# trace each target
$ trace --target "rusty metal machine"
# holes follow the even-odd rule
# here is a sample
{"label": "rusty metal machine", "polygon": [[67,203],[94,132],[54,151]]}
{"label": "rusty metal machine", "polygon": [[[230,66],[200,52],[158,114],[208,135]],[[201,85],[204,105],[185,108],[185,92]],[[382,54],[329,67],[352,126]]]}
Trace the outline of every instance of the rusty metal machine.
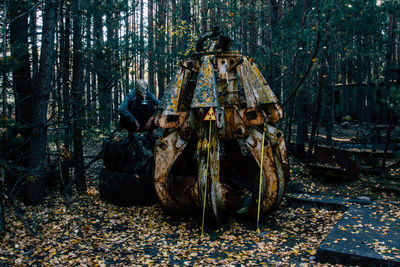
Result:
{"label": "rusty metal machine", "polygon": [[[222,35],[218,28],[214,28],[212,32],[202,37],[197,44],[195,53],[181,63],[175,75],[165,91],[159,113],[155,121],[156,125],[164,129],[164,136],[157,140],[154,153],[154,182],[157,195],[166,210],[182,215],[198,214],[205,204],[207,215],[222,223],[230,213],[237,213],[255,217],[260,192],[260,208],[261,216],[278,207],[282,200],[289,174],[288,162],[283,133],[272,125],[283,117],[283,113],[276,97],[268,85],[255,64],[245,56],[236,51],[230,50],[231,39]],[[260,164],[262,158],[262,178],[259,182]],[[209,49],[203,48],[205,41],[210,41]],[[210,114],[211,110],[212,122],[203,119]],[[265,131],[265,141],[262,143],[263,131]]]}

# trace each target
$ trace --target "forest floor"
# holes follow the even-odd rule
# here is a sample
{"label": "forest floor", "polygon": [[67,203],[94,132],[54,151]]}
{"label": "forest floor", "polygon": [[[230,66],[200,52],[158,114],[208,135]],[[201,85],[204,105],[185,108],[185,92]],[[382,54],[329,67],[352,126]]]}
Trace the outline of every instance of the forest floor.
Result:
{"label": "forest floor", "polygon": [[[256,234],[256,222],[233,217],[224,225],[219,227],[206,224],[205,237],[200,241],[201,218],[176,218],[163,213],[160,204],[142,207],[117,207],[102,201],[99,196],[96,178],[102,166],[100,161],[89,170],[89,187],[87,195],[72,195],[69,201],[58,193],[48,195],[44,203],[36,206],[25,206],[19,202],[25,223],[17,216],[14,209],[5,206],[5,215],[7,231],[0,241],[0,265],[87,265],[91,266],[126,265],[175,265],[180,266],[241,265],[326,266],[326,264],[316,262],[316,253],[320,244],[343,215],[343,211],[315,207],[289,206],[285,198],[279,209],[262,220],[261,225],[261,237]],[[289,191],[340,197],[369,197],[377,205],[384,205],[392,207],[392,213],[400,219],[400,198],[397,193],[379,192],[374,191],[375,184],[383,182],[372,175],[361,175],[358,180],[350,182],[329,182],[311,176],[307,167],[291,157],[291,176],[289,184]],[[26,225],[27,223],[36,233],[31,233]],[[395,170],[394,175],[399,175]]]}

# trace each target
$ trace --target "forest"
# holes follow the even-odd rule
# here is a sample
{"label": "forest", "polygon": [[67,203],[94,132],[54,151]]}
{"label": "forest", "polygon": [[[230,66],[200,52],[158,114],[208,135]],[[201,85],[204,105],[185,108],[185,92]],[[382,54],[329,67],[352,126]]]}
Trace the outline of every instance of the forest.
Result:
{"label": "forest", "polygon": [[[199,227],[197,219],[168,222],[168,230],[160,230],[163,214],[161,207],[156,205],[156,212],[144,207],[131,207],[125,210],[100,201],[97,187],[104,151],[103,141],[112,137],[119,128],[119,106],[139,80],[145,80],[151,93],[161,100],[184,60],[196,53],[196,42],[216,25],[232,40],[231,48],[255,63],[276,97],[283,110],[283,118],[274,124],[284,134],[290,160],[291,176],[287,189],[296,191],[295,187],[307,187],[306,192],[329,193],[330,186],[308,175],[318,147],[337,146],[342,139],[369,147],[379,144],[378,174],[363,176],[353,184],[341,184],[343,197],[352,191],[362,190],[366,180],[388,175],[387,165],[392,164],[395,175],[399,168],[395,150],[400,150],[400,2],[393,0],[137,0],[0,0],[0,6],[0,229],[0,264],[110,264],[176,264],[180,265],[239,264],[259,264],[264,261],[249,252],[259,251],[269,264],[313,262],[318,246],[327,233],[317,235],[315,243],[303,236],[298,247],[290,247],[291,254],[283,251],[286,244],[276,240],[291,239],[269,225],[274,242],[239,243],[249,251],[237,258],[234,250],[224,254],[217,251],[209,260],[205,248],[190,241]],[[294,218],[306,214],[314,219],[306,231],[326,223],[331,230],[334,226],[325,216],[339,219],[343,211],[305,210],[285,207],[291,211],[289,215],[282,210],[268,218],[291,233],[289,229],[303,227]],[[235,221],[232,225],[209,232],[209,242],[237,242],[239,234],[250,240],[257,240],[257,235]],[[70,232],[86,242],[104,224],[110,221],[102,243],[84,243],[93,249],[91,257],[80,253],[84,248],[69,240],[64,255],[57,244]],[[146,228],[143,237],[153,239],[151,227],[162,232],[161,248],[149,253],[130,227],[133,223]],[[126,232],[120,241],[131,244],[133,252],[123,249],[121,257],[115,253],[99,261],[99,256],[112,248],[119,250],[118,242],[112,245],[104,240],[116,239],[115,220],[125,225],[121,231]],[[188,251],[182,253],[172,239],[176,236],[188,238]],[[26,244],[25,252],[13,245],[35,235],[33,245]],[[398,197],[400,184],[396,184],[394,193],[390,192],[385,200],[400,203]],[[46,238],[44,233],[53,235],[64,219],[63,237]],[[399,248],[391,250],[394,262],[399,262]],[[164,251],[178,255],[179,259],[163,255]],[[399,215],[400,208],[396,207],[391,215]],[[303,178],[308,181],[304,185],[297,181]],[[107,210],[114,212],[107,218]],[[285,216],[294,219],[286,222]]]}

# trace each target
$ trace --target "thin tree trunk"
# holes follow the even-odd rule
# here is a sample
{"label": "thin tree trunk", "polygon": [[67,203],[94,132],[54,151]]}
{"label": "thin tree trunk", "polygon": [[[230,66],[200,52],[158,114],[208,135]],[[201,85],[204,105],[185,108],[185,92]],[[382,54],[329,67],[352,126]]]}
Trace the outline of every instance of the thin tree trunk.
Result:
{"label": "thin tree trunk", "polygon": [[36,86],[34,87],[32,111],[35,116],[33,117],[32,124],[33,130],[31,135],[30,150],[30,166],[32,169],[32,173],[33,179],[27,183],[25,198],[28,203],[38,203],[44,198],[44,185],[45,167],[46,163],[45,159],[46,155],[47,131],[47,109],[49,94],[51,87],[52,77],[52,73],[54,62],[54,56],[55,52],[54,45],[57,11],[57,0],[46,0],[45,5],[43,22],[42,39],[40,62],[40,67]]}
{"label": "thin tree trunk", "polygon": [[[140,48],[139,67],[139,77],[140,79],[144,79],[145,62],[144,47],[144,21],[143,16],[144,4],[144,0],[141,0],[140,5],[140,41],[139,39],[140,46],[139,50]],[[150,37],[150,32],[149,34],[149,39]]]}
{"label": "thin tree trunk", "polygon": [[85,61],[85,65],[86,69],[85,76],[86,99],[86,123],[87,127],[92,127],[94,123],[92,118],[94,115],[93,109],[94,110],[96,109],[93,107],[92,94],[93,96],[92,87],[91,77],[92,71],[92,60],[91,53],[88,52],[92,50],[91,44],[92,32],[91,27],[92,23],[91,21],[91,17],[88,13],[86,19],[86,46],[85,50],[86,52]]}
{"label": "thin tree trunk", "polygon": [[[118,50],[118,45],[116,41],[116,34],[118,27],[116,27],[117,20],[115,20],[115,14],[113,13],[114,7],[113,1],[109,0],[107,2],[106,20],[107,30],[107,35],[106,54],[105,58],[106,66],[108,66],[108,71],[105,72],[106,76],[107,86],[106,94],[108,99],[110,99],[110,105],[106,107],[108,108],[109,124],[112,120],[117,111],[118,107],[118,96],[113,96],[113,92],[117,94],[118,86],[118,82],[114,83],[112,78],[118,71],[116,67],[116,54]],[[109,86],[110,83],[113,86]],[[117,101],[117,103],[114,102]]]}
{"label": "thin tree trunk", "polygon": [[246,0],[240,0],[240,5],[241,15],[243,19],[241,21],[241,49],[243,54],[247,54],[248,49],[247,48],[248,43],[247,42],[248,24],[247,8],[247,4]]}
{"label": "thin tree trunk", "polygon": [[320,114],[321,112],[323,95],[322,94],[323,90],[322,89],[327,87],[326,80],[326,74],[327,70],[326,69],[327,67],[324,61],[321,70],[318,91],[316,107],[315,113],[312,114],[312,126],[310,140],[308,150],[308,158],[311,159],[314,147],[318,140],[317,131],[320,119]]}
{"label": "thin tree trunk", "polygon": [[[177,26],[177,16],[174,15],[178,12],[177,11],[176,0],[170,0],[172,1],[171,6],[171,10],[172,16],[171,14],[172,20],[172,27],[173,31],[175,31]],[[177,53],[176,49],[177,45],[177,39],[175,35],[176,34],[173,34],[171,39],[171,54],[174,60],[176,57]]]}
{"label": "thin tree trunk", "polygon": [[73,73],[72,88],[73,110],[73,133],[74,149],[75,171],[75,178],[77,191],[82,194],[86,193],[86,185],[84,164],[83,149],[82,132],[84,120],[84,104],[83,100],[84,96],[83,77],[82,34],[81,17],[81,0],[74,0],[73,5]]}
{"label": "thin tree trunk", "polygon": [[[165,44],[165,38],[164,36],[165,34],[163,30],[159,30],[158,34],[156,35],[158,36],[157,45],[158,51],[156,51],[157,57],[158,58],[157,63],[157,70],[158,90],[158,96],[159,98],[163,97],[165,84],[164,85],[165,79]],[[158,5],[159,9],[158,16],[158,29],[162,29],[165,28],[166,10],[166,5],[165,0],[159,0],[159,4]]]}
{"label": "thin tree trunk", "polygon": [[[69,152],[72,144],[72,140],[71,111],[70,83],[70,30],[71,26],[70,13],[70,3],[66,3],[65,9],[61,10],[60,13],[63,14],[64,22],[60,25],[64,26],[61,29],[61,53],[60,57],[62,77],[62,90],[63,98],[64,120],[64,143],[65,149]],[[68,184],[69,178],[69,173],[66,169],[64,173],[65,175],[64,179],[67,185]],[[63,5],[60,6],[63,7]]]}
{"label": "thin tree trunk", "polygon": [[250,53],[252,56],[256,56],[257,42],[258,33],[258,29],[257,20],[258,22],[257,16],[258,12],[257,11],[257,1],[255,0],[251,0],[251,4],[250,2],[252,8],[249,11],[249,19],[250,29],[249,34],[250,40],[250,44],[249,49],[250,47]]}
{"label": "thin tree trunk", "polygon": [[287,143],[289,144],[291,143],[292,133],[293,119],[295,111],[295,100],[296,96],[294,96],[290,105],[289,121],[288,123],[286,136],[287,138]]}
{"label": "thin tree trunk", "polygon": [[[3,118],[7,116],[7,85],[8,81],[6,68],[2,68],[3,72],[2,74],[3,78],[2,91],[2,114]],[[7,28],[3,26],[3,60],[7,60]],[[7,25],[7,6],[5,1],[4,0],[3,7],[4,16],[3,19],[3,25]]]}
{"label": "thin tree trunk", "polygon": [[207,17],[208,7],[208,0],[201,0],[201,28],[202,34],[206,33],[207,31],[207,21],[208,15]]}
{"label": "thin tree trunk", "polygon": [[307,109],[309,98],[309,91],[305,90],[300,94],[302,95],[297,96],[297,101],[298,99],[297,106],[300,107],[296,110],[297,116],[297,130],[296,143],[299,144],[303,144],[307,142],[308,140],[308,120],[309,116],[308,111],[308,107]]}
{"label": "thin tree trunk", "polygon": [[[103,22],[102,15],[103,17],[102,7],[95,11],[94,21],[95,37],[96,52],[96,56],[94,66],[96,70],[97,78],[98,102],[99,102],[99,124],[101,129],[110,130],[112,101],[111,88],[111,82],[109,74],[110,74],[109,65],[107,65],[107,60],[108,52],[109,48],[104,47],[103,32]],[[102,5],[101,1],[97,0],[97,5],[100,6]]]}
{"label": "thin tree trunk", "polygon": [[[125,69],[124,68],[125,75],[124,88],[123,92],[125,92],[125,95],[129,90],[129,75],[130,67],[129,69],[130,64],[129,57],[130,56],[129,49],[129,35],[127,34],[125,34],[125,45],[124,49],[125,65],[124,63]],[[128,16],[126,16],[124,21],[125,23],[125,29],[127,29],[127,31],[130,27],[129,20]]]}
{"label": "thin tree trunk", "polygon": [[[154,43],[154,39],[153,12],[153,0],[148,0],[148,47],[147,51],[149,56],[152,56],[154,51],[154,46],[153,41]],[[155,83],[154,72],[154,67],[150,61],[149,59],[148,70],[149,76],[148,83],[150,90],[154,90]]]}
{"label": "thin tree trunk", "polygon": [[[349,98],[347,82],[346,77],[347,79],[347,65],[346,61],[345,61],[341,63],[342,82],[341,80],[342,86],[342,92],[343,90],[342,97],[342,101],[341,99],[342,105],[343,116],[349,115],[349,107],[348,109]],[[344,55],[341,56],[344,58]]]}

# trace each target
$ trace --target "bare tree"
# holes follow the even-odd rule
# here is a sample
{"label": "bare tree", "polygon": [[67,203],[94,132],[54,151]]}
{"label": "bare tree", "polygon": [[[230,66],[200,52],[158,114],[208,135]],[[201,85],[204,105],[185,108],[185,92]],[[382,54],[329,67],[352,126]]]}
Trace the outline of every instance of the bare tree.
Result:
{"label": "bare tree", "polygon": [[41,51],[40,56],[40,65],[37,82],[33,89],[32,113],[36,115],[32,117],[32,131],[30,145],[30,153],[29,164],[32,169],[32,175],[33,179],[27,183],[25,197],[28,203],[38,203],[43,199],[44,193],[44,176],[45,176],[47,133],[47,109],[49,94],[51,87],[53,66],[54,64],[54,56],[55,52],[54,45],[57,11],[57,0],[46,0],[45,2],[43,23]]}

